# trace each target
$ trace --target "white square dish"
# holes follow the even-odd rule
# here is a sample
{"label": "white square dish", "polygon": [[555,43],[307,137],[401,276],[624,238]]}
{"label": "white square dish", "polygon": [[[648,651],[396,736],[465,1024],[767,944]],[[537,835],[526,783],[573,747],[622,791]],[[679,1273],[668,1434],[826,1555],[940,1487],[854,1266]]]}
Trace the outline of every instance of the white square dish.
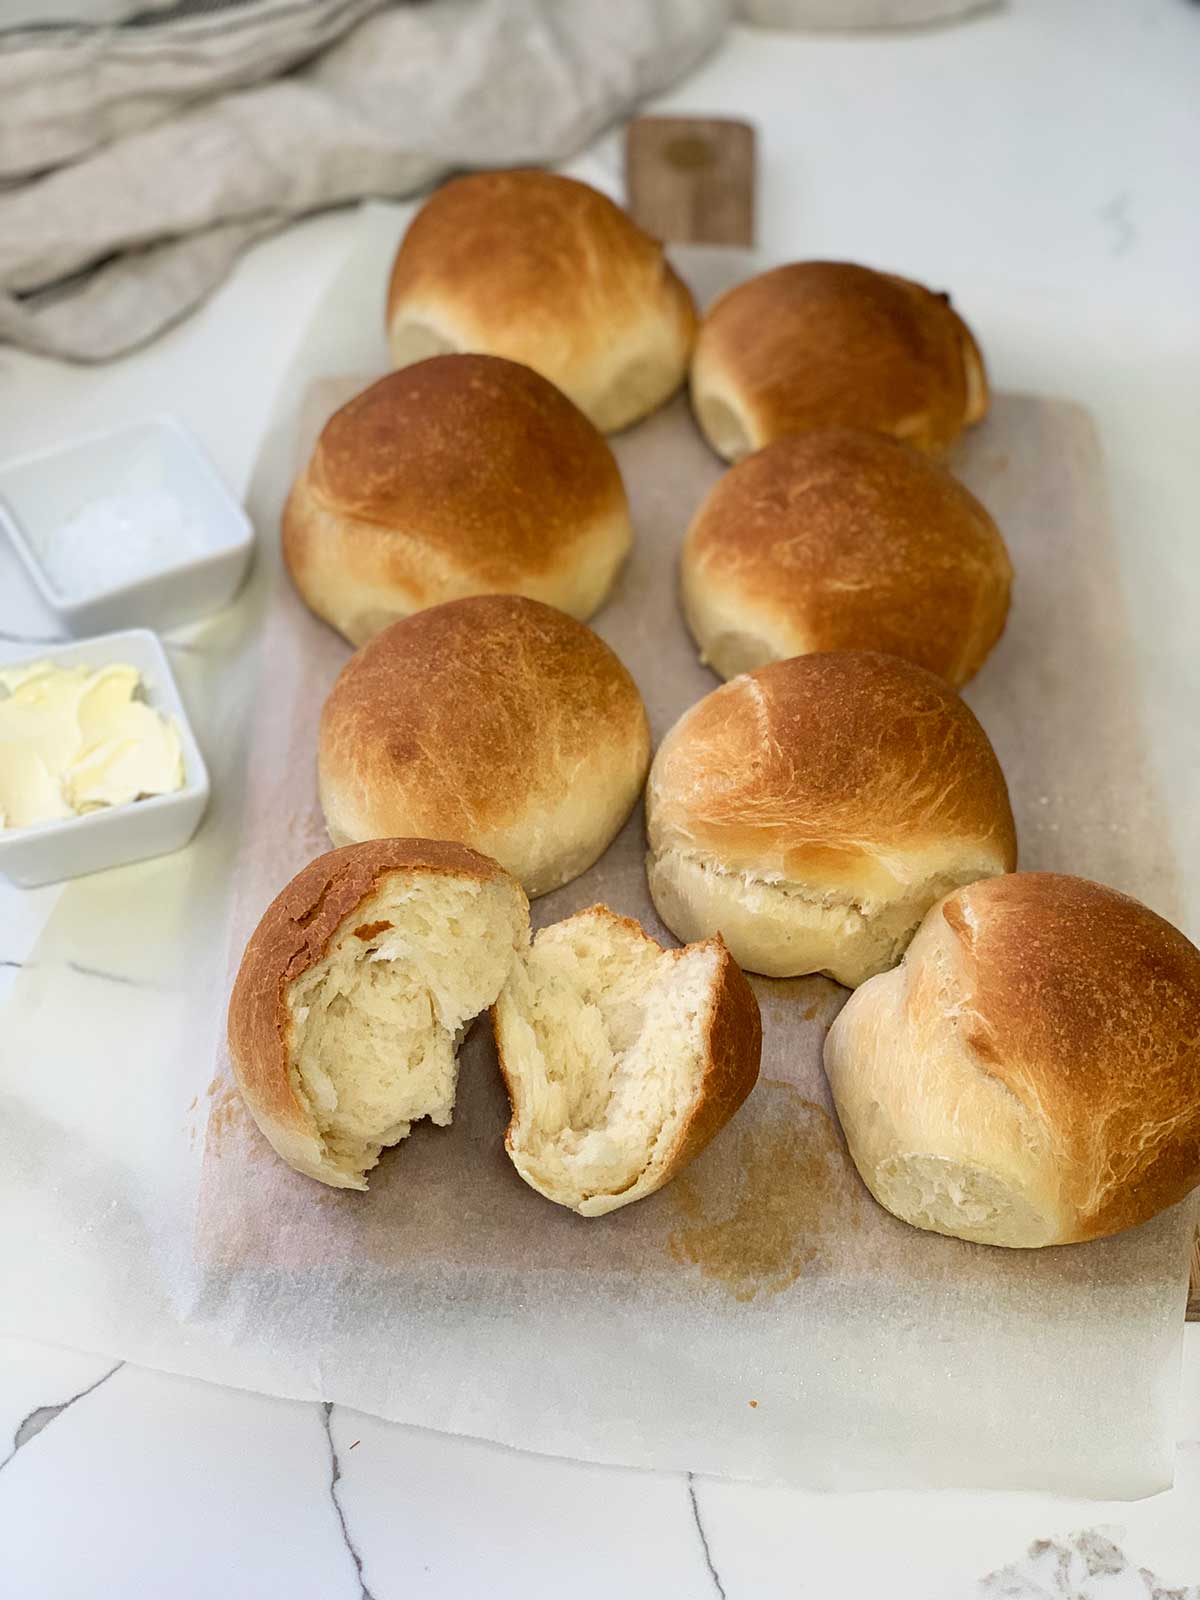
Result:
{"label": "white square dish", "polygon": [[0,650],[0,667],[46,659],[62,667],[84,665],[96,667],[121,661],[137,668],[147,704],[174,719],[179,729],[184,765],[184,786],[173,793],[147,798],[56,821],[0,831],[0,871],[19,887],[36,887],[173,852],[189,843],[203,816],[210,794],[209,776],[160,639],[147,629],[132,629],[60,646]]}
{"label": "white square dish", "polygon": [[[76,439],[66,444],[0,464],[0,521],[43,600],[70,634],[82,635],[135,625],[166,629],[218,609],[234,597],[245,576],[253,548],[253,527],[195,437],[175,419],[164,416]],[[160,520],[163,558],[142,576],[104,578],[101,560],[73,585],[55,571],[52,542],[91,507],[99,509],[96,544],[110,546],[120,534],[113,507],[140,506],[142,516]]]}

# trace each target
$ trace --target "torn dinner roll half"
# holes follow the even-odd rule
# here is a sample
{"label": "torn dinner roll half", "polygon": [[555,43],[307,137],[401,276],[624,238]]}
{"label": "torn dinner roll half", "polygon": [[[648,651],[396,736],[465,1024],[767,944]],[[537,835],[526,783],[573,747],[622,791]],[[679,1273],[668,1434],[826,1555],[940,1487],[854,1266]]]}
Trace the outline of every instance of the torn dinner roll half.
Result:
{"label": "torn dinner roll half", "polygon": [[665,402],[683,384],[697,320],[691,294],[665,258],[663,247],[607,197],[584,183],[541,170],[481,172],[455,179],[436,191],[417,212],[396,255],[387,297],[387,331],[393,362],[401,368],[431,355],[454,351],[483,352],[523,363],[557,386],[605,433],[626,427]]}
{"label": "torn dinner roll half", "polygon": [[543,601],[582,619],[601,606],[633,541],[628,506],[617,464],[603,436],[557,388],[526,366],[485,355],[453,355],[423,361],[375,382],[335,413],[326,424],[286,503],[282,525],[283,556],[305,604],[357,645],[392,622],[431,605],[473,594],[514,593]]}
{"label": "torn dinner roll half", "polygon": [[297,1171],[333,1187],[364,1190],[383,1149],[404,1139],[418,1119],[449,1124],[456,1094],[457,1050],[469,1022],[494,1002],[518,954],[528,946],[528,902],[517,881],[494,862],[456,843],[391,837],[335,850],[312,861],[275,897],[245,948],[228,1007],[228,1040],[236,1080],[255,1121],[276,1152]]}
{"label": "torn dinner roll half", "polygon": [[733,461],[783,436],[827,427],[852,427],[889,434],[928,454],[943,455],[966,427],[982,419],[988,408],[987,380],[979,347],[947,297],[901,277],[845,262],[803,261],[777,267],[728,290],[707,312],[699,330],[691,370],[691,401],[699,426],[715,452]]}
{"label": "torn dinner roll half", "polygon": [[1013,869],[1016,862],[1015,831],[1005,780],[986,734],[968,707],[941,679],[903,660],[871,652],[837,652],[794,657],[733,679],[693,706],[671,729],[656,753],[647,789],[648,876],[651,895],[662,920],[682,940],[721,935],[738,963],[750,970],[779,978],[819,972],[852,987],[895,964],[929,907],[952,887]]}
{"label": "torn dinner roll half", "polygon": [[514,596],[481,596],[434,607],[391,625],[350,658],[321,711],[318,747],[319,796],[334,844],[376,837],[415,835],[457,839],[492,857],[517,876],[531,897],[559,887],[589,868],[620,830],[640,794],[649,762],[649,731],[645,710],[634,680],[607,644],[583,624],[540,602]]}
{"label": "torn dinner roll half", "polygon": [[1013,570],[1004,541],[986,508],[944,468],[894,439],[858,430],[833,429],[782,438],[743,460],[720,478],[690,524],[681,562],[682,595],[687,622],[705,661],[725,679],[787,657],[824,650],[867,649],[901,656],[961,687],[977,671],[1005,628]]}
{"label": "torn dinner roll half", "polygon": [[530,949],[515,963],[492,1011],[499,1058],[513,1110],[506,1145],[520,1177],[540,1194],[587,1217],[600,1216],[655,1192],[681,1171],[725,1125],[753,1088],[760,1067],[761,1029],[758,1005],[745,977],[719,938],[665,951],[635,922],[596,905],[539,931]]}
{"label": "torn dinner roll half", "polygon": [[1200,953],[1179,931],[1143,905],[1102,885],[1062,874],[1018,873],[974,883],[949,895],[928,914],[900,966],[859,988],[835,1020],[825,1045],[825,1067],[852,1157],[868,1187],[886,1210],[917,1227],[972,1241],[1008,1247],[1040,1247],[1098,1238],[1146,1221],[1200,1184]]}

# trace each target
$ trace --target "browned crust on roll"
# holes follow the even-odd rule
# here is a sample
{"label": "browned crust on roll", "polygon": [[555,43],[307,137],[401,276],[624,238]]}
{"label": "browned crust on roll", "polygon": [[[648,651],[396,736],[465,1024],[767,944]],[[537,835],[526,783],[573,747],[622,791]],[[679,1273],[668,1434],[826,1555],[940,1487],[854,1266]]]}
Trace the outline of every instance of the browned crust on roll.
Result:
{"label": "browned crust on roll", "polygon": [[692,521],[683,552],[685,587],[695,593],[700,617],[709,611],[780,640],[779,655],[864,648],[899,655],[959,686],[973,676],[1004,629],[1013,569],[999,530],[983,505],[948,472],[912,449],[882,434],[831,428],[780,439],[738,463],[720,478]]}
{"label": "browned crust on roll", "polygon": [[708,1021],[706,1062],[700,1095],[677,1144],[666,1163],[663,1179],[664,1184],[685,1168],[728,1123],[756,1085],[761,1061],[762,1030],[759,1003],[746,977],[718,935],[701,944],[719,949],[721,963]]}
{"label": "browned crust on roll", "polygon": [[943,454],[968,423],[979,419],[987,409],[987,384],[977,344],[945,296],[901,277],[844,262],[808,261],[780,266],[726,292],[706,314],[699,331],[693,362],[693,399],[707,389],[725,395],[745,416],[753,449],[786,434],[833,426],[856,427],[891,434],[930,454]]}
{"label": "browned crust on roll", "polygon": [[496,862],[460,844],[424,838],[386,838],[348,846],[320,855],[300,871],[271,902],[246,946],[231,993],[227,1021],[230,1056],[241,1091],[258,1123],[316,1136],[310,1115],[295,1097],[289,1067],[287,992],[291,984],[324,958],[334,934],[391,873],[407,871],[471,878],[483,883],[509,877]]}
{"label": "browned crust on roll", "polygon": [[1097,1238],[1140,1223],[1185,1197],[1200,1181],[1200,953],[1180,931],[1140,903],[1111,889],[1076,877],[1045,873],[1019,873],[979,882],[946,898],[938,912],[957,942],[967,1044],[979,1068],[1002,1083],[1048,1132],[1062,1186],[1063,1214],[1068,1220],[1058,1243]]}
{"label": "browned crust on roll", "polygon": [[1016,835],[1004,777],[986,734],[969,708],[940,678],[897,657],[859,651],[812,654],[778,662],[725,683],[686,712],[661,744],[651,773],[648,816],[653,851],[678,847],[714,856],[727,870],[781,876],[796,883],[846,883],[855,892],[870,892],[874,876],[897,851],[916,855],[964,842],[993,860],[992,870],[1011,871],[1016,863]]}
{"label": "browned crust on roll", "polygon": [[489,355],[449,355],[417,363],[380,380],[349,401],[328,420],[284,512],[283,553],[296,584],[312,608],[323,615],[321,585],[314,540],[335,541],[339,571],[411,597],[410,610],[445,598],[445,586],[456,578],[485,588],[509,589],[575,562],[577,547],[629,514],[620,473],[604,437],[566,396],[529,368]]}
{"label": "browned crust on roll", "polygon": [[[577,406],[527,366],[489,355],[439,355],[380,379],[333,414],[322,430],[304,478],[308,495],[323,509],[367,528],[403,533],[486,582],[505,584],[545,570],[589,534],[590,521],[626,510],[626,495],[612,451]],[[412,550],[397,542],[373,555],[384,579],[421,587],[422,570],[413,570]],[[347,544],[344,555],[354,561],[354,546]]]}
{"label": "browned crust on roll", "polygon": [[662,246],[604,194],[577,180],[531,168],[469,174],[443,185],[416,213],[397,254],[388,286],[387,319],[390,325],[404,303],[430,295],[486,327],[494,340],[533,337],[542,341],[568,335],[570,358],[605,344],[621,321],[645,315],[647,297],[665,294],[687,322],[696,321],[690,295],[665,258]]}
{"label": "browned crust on roll", "polygon": [[403,327],[419,327],[450,348],[479,350],[525,362],[563,389],[606,431],[625,426],[663,401],[682,383],[695,334],[696,314],[691,295],[665,258],[663,247],[606,196],[578,181],[534,169],[475,173],[443,185],[417,212],[398,250],[389,285],[385,318],[392,341]]}
{"label": "browned crust on roll", "polygon": [[611,822],[610,839],[635,803],[648,765],[649,735],[644,707],[633,679],[612,650],[589,628],[549,606],[516,596],[481,596],[436,606],[392,625],[366,644],[343,669],[322,710],[319,733],[319,778],[324,811],[335,838],[418,832],[470,841],[512,866],[541,837],[543,854],[567,850],[601,820]]}

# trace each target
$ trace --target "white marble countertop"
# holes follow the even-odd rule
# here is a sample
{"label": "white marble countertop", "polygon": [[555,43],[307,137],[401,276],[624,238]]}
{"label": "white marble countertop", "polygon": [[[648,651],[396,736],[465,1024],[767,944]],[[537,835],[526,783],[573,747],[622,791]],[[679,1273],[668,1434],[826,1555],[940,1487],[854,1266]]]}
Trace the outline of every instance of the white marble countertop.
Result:
{"label": "white marble countertop", "polygon": [[[47,1346],[0,1339],[0,1593],[35,1600],[105,1595],[242,1596],[642,1596],[670,1589],[687,1596],[897,1595],[936,1600],[978,1595],[1200,1598],[1200,1325],[1185,1335],[1176,1487],[1139,1504],[1086,1503],[1040,1496],[888,1493],[837,1496],[584,1466],[391,1425],[354,1413],[225,1390]],[[1200,9],[1181,0],[1016,0],[1007,8],[954,28],[867,37],[793,37],[742,30],[660,109],[754,117],[762,139],[760,243],[767,257],[832,254],[893,268],[949,288],[982,336],[996,385],[1072,396],[1091,407],[1105,441],[1129,607],[1140,636],[1154,758],[1177,820],[1176,844],[1188,888],[1185,929],[1200,934],[1200,831],[1179,824],[1187,776],[1200,760],[1192,689],[1179,667],[1193,658],[1200,566],[1192,550],[1200,468],[1194,440],[1200,348],[1200,214],[1189,175],[1200,140]],[[169,409],[198,431],[234,490],[244,489],[278,380],[308,313],[349,242],[351,217],[338,213],[302,224],[253,251],[203,310],[146,351],[105,369],[70,369],[0,348],[0,436],[6,456],[88,428]],[[0,888],[0,984],[29,949],[57,893]],[[0,557],[0,635],[42,635],[46,621],[4,557]],[[571,169],[615,184],[619,147],[610,139]]]}

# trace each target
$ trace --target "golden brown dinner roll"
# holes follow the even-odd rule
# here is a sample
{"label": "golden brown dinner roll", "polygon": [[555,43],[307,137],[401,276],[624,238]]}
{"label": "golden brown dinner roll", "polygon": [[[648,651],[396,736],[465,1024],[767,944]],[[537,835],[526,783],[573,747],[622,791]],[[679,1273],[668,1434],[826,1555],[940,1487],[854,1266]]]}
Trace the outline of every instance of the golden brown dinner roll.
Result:
{"label": "golden brown dinner roll", "polygon": [[513,1110],[506,1146],[520,1176],[540,1194],[585,1216],[600,1216],[651,1194],[675,1177],[715,1136],[743,1102],[758,1078],[762,1027],[755,995],[719,937],[681,949],[664,950],[635,922],[595,905],[539,932],[531,949],[515,963],[492,1011],[498,1054]]}
{"label": "golden brown dinner roll", "polygon": [[682,560],[683,608],[704,660],[725,678],[786,657],[823,650],[870,649],[901,656],[960,686],[975,673],[1003,631],[1013,570],[1003,541],[986,509],[942,467],[883,434],[837,429],[784,437],[743,460],[720,478],[689,527]]}
{"label": "golden brown dinner roll", "polygon": [[461,177],[440,188],[416,213],[396,256],[387,299],[387,329],[394,363],[398,368],[436,353],[467,350],[485,352],[524,363],[555,384],[604,432],[623,428],[664,403],[682,384],[695,332],[695,310],[690,293],[665,260],[662,247],[605,196],[581,182],[541,171],[496,171]]}
{"label": "golden brown dinner roll", "polygon": [[494,1001],[518,953],[528,945],[528,903],[517,882],[494,862],[456,843],[420,839],[382,839],[327,853],[306,866],[271,903],[246,947],[229,1002],[228,1033],[232,1064],[244,1098],[259,1127],[280,1156],[298,1171],[334,1187],[362,1189],[383,1148],[404,1139],[417,1119],[449,1124],[456,1092],[458,1042],[467,1023]]}
{"label": "golden brown dinner roll", "polygon": [[889,1211],[918,1227],[974,1241],[1012,1247],[1046,1246],[1097,1238],[1145,1221],[1200,1184],[1200,953],[1177,929],[1131,898],[1076,877],[1019,872],[950,893],[925,919],[900,967],[865,984],[843,1009],[826,1039],[825,1065],[851,1155],[870,1190]]}
{"label": "golden brown dinner roll", "polygon": [[859,428],[890,434],[929,454],[943,454],[963,430],[986,415],[988,394],[982,358],[973,337],[946,297],[905,279],[848,263],[809,261],[782,266],[734,287],[712,306],[701,323],[691,370],[692,404],[701,428],[712,447],[726,459],[737,459],[785,435],[834,426]]}
{"label": "golden brown dinner roll", "polygon": [[676,724],[657,751],[648,786],[649,886],[660,917],[684,941],[721,934],[737,962],[753,971],[779,977],[821,972],[851,987],[895,964],[929,906],[951,888],[1015,867],[1015,831],[1004,778],[984,731],[966,705],[943,681],[899,658],[868,652],[819,653],[778,662],[730,681],[693,706]]}
{"label": "golden brown dinner roll", "polygon": [[610,648],[586,626],[539,602],[513,596],[484,596],[449,602],[393,624],[365,645],[343,669],[322,710],[319,735],[319,786],[324,813],[334,844],[388,835],[425,835],[458,839],[492,856],[518,877],[530,895],[542,894],[571,880],[594,862],[623,825],[643,785],[649,758],[649,734],[644,706],[634,681]]}
{"label": "golden brown dinner roll", "polygon": [[478,593],[523,593],[585,619],[602,604],[632,540],[627,501],[616,463],[603,437],[565,396],[527,367],[486,355],[453,355],[426,360],[376,382],[333,415],[322,431],[307,466],[292,488],[283,516],[283,553],[293,580],[308,606],[357,645],[396,619],[440,602]]}

